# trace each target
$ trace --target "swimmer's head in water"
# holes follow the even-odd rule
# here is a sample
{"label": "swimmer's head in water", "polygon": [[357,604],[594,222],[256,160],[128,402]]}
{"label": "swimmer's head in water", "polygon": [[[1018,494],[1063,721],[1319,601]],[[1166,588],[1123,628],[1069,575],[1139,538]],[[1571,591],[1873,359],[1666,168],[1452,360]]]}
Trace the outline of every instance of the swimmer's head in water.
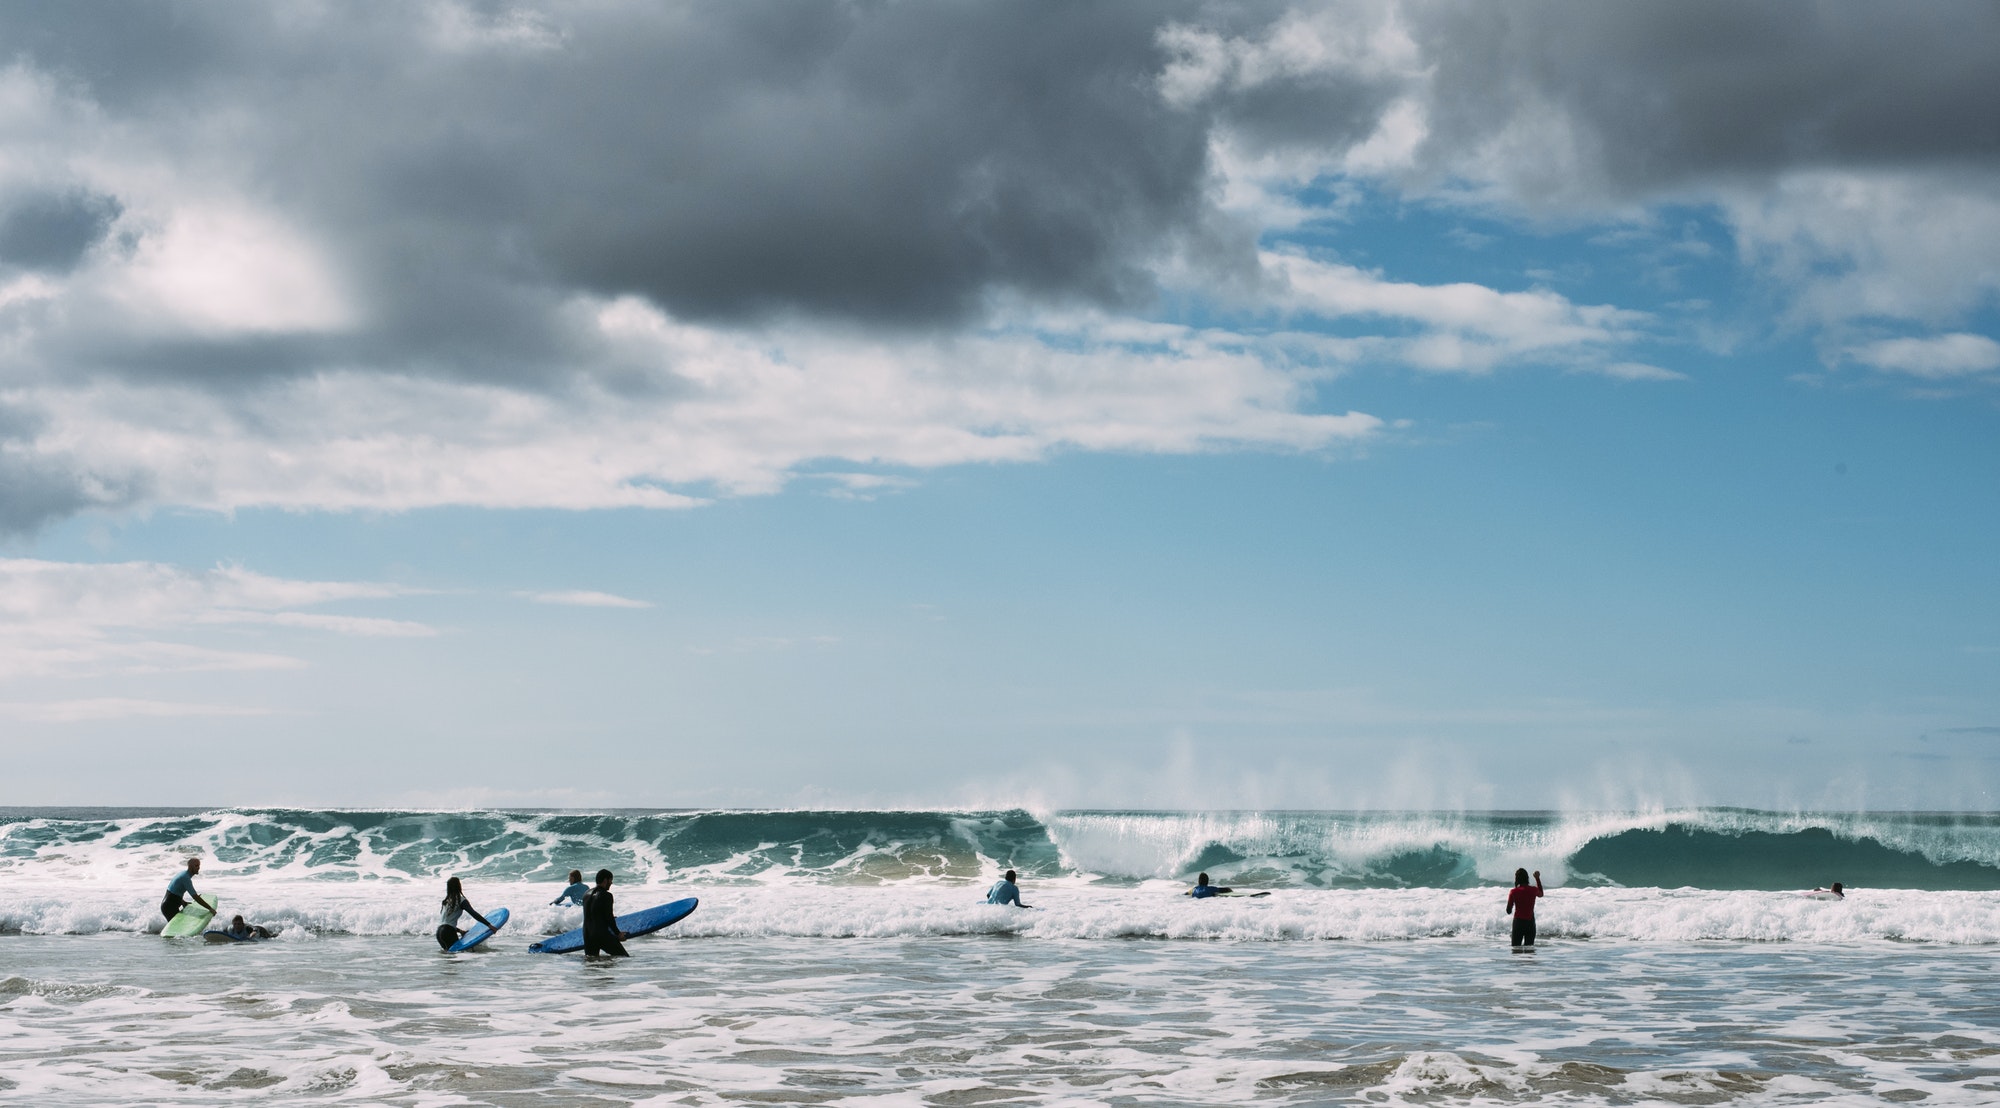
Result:
{"label": "swimmer's head in water", "polygon": [[1831,884],[1831,891],[1836,895],[1844,895],[1843,890],[1843,883],[1836,881]]}
{"label": "swimmer's head in water", "polygon": [[247,929],[247,925],[243,916],[239,914],[233,917],[231,923],[232,929],[239,930]]}
{"label": "swimmer's head in water", "polygon": [[1210,884],[1210,880],[1209,875],[1205,872],[1201,872],[1198,876],[1196,884],[1198,886],[1206,886]]}
{"label": "swimmer's head in water", "polygon": [[1524,868],[1517,868],[1515,876],[1515,881],[1517,886],[1526,886],[1529,882],[1529,872]]}
{"label": "swimmer's head in water", "polygon": [[614,874],[607,868],[598,870],[595,876],[596,884],[600,887],[607,887],[613,882]]}

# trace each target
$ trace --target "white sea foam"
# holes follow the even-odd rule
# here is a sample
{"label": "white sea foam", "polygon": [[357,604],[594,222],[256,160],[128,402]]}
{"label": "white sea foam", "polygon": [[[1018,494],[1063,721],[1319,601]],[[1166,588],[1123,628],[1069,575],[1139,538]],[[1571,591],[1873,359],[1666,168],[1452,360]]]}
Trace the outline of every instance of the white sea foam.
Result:
{"label": "white sea foam", "polygon": [[[1105,887],[1074,879],[1029,886],[1030,910],[982,904],[982,886],[766,887],[617,886],[621,910],[630,911],[694,894],[703,906],[674,932],[688,937],[913,937],[1008,934],[1034,939],[1163,939],[1268,942],[1333,940],[1383,942],[1428,939],[1502,939],[1509,927],[1500,890],[1279,890],[1268,897],[1191,900],[1166,881],[1132,887]],[[1844,943],[1886,941],[1957,945],[2000,943],[2000,893],[1855,890],[1843,901],[1819,901],[1791,893],[1585,888],[1552,890],[1536,913],[1543,940]],[[254,875],[205,879],[201,888],[225,899],[225,913],[287,928],[286,936],[428,934],[435,928],[440,887],[414,881],[335,885]],[[0,930],[38,934],[87,934],[105,931],[159,931],[156,887],[101,882],[86,886],[14,878],[0,882]],[[508,906],[513,916],[505,934],[523,941],[577,926],[579,911],[546,904],[558,887],[547,884],[474,884],[467,891],[482,911]]]}

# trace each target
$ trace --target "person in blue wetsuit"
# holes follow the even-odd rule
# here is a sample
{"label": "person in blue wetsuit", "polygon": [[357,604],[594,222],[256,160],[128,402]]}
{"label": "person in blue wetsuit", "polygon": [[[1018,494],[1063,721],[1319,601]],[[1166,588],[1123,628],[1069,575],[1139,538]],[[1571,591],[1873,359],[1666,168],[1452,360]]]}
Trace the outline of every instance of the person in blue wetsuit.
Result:
{"label": "person in blue wetsuit", "polygon": [[1208,874],[1204,872],[1199,874],[1195,886],[1186,894],[1198,899],[1202,899],[1233,892],[1231,887],[1220,887],[1212,885]]}
{"label": "person in blue wetsuit", "polygon": [[185,906],[187,899],[191,898],[213,914],[215,905],[201,897],[194,889],[193,880],[200,872],[201,860],[197,857],[189,857],[186,862],[186,869],[170,882],[160,908],[163,915],[169,921],[176,917]]}
{"label": "person in blue wetsuit", "polygon": [[266,926],[248,924],[243,916],[239,914],[233,917],[230,925],[227,929],[227,934],[240,939],[268,939],[274,937],[275,932]]}
{"label": "person in blue wetsuit", "polygon": [[491,928],[491,923],[473,908],[469,900],[464,895],[460,879],[453,876],[447,880],[446,893],[441,903],[440,923],[435,936],[441,948],[447,950],[467,933],[457,926],[462,915],[468,914],[479,923]]}
{"label": "person in blue wetsuit", "polygon": [[1010,869],[990,888],[985,903],[992,905],[1010,904],[1022,908],[1031,908],[1020,901],[1020,893],[1016,883],[1017,877],[1016,871]]}
{"label": "person in blue wetsuit", "polygon": [[596,875],[596,885],[584,898],[584,951],[587,958],[601,955],[624,957],[629,955],[621,943],[627,936],[617,928],[613,895],[610,890],[614,877],[610,869],[600,869]]}
{"label": "person in blue wetsuit", "polygon": [[583,882],[581,871],[572,869],[568,874],[569,885],[555,900],[551,901],[551,905],[561,905],[567,902],[580,908],[591,887]]}

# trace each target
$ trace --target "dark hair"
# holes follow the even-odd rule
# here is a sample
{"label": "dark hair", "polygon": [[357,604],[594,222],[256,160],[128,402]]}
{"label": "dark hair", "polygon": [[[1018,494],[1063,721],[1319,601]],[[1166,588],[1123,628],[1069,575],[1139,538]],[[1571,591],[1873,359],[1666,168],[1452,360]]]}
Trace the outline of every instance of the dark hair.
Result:
{"label": "dark hair", "polygon": [[1841,882],[1836,881],[1831,884],[1831,891],[1837,894],[1842,894],[1843,890],[1843,886]]}
{"label": "dark hair", "polygon": [[569,873],[568,880],[572,883],[580,883],[582,879],[581,871],[572,869]]}
{"label": "dark hair", "polygon": [[1198,886],[1204,886],[1209,884],[1210,880],[1209,875],[1205,872],[1198,874],[1197,883]]}
{"label": "dark hair", "polygon": [[610,883],[613,879],[613,872],[607,868],[598,870],[594,878],[598,884],[605,884]]}
{"label": "dark hair", "polygon": [[1517,868],[1515,880],[1517,886],[1526,886],[1529,882],[1529,873],[1527,869],[1523,868]]}
{"label": "dark hair", "polygon": [[447,879],[446,894],[441,903],[448,908],[456,905],[456,903],[464,899],[460,878],[454,876]]}
{"label": "dark hair", "polygon": [[1017,877],[1016,871],[1010,869],[1005,872],[1005,880],[1012,882],[1016,881]]}

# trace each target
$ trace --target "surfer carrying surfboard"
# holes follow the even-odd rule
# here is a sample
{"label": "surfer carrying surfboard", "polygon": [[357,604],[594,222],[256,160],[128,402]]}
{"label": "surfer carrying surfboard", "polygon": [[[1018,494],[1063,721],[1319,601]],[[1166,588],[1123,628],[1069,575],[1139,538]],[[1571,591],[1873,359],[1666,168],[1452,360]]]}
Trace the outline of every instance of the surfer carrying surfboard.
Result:
{"label": "surfer carrying surfboard", "polygon": [[213,915],[216,906],[199,895],[194,889],[193,880],[200,872],[201,864],[200,857],[191,857],[186,860],[186,869],[171,880],[160,908],[163,915],[169,922],[182,911],[189,897]]}
{"label": "surfer carrying surfboard", "polygon": [[584,920],[583,927],[584,951],[587,957],[597,957],[600,953],[612,956],[629,956],[622,943],[626,935],[618,929],[614,907],[614,897],[610,890],[615,875],[608,869],[600,869],[595,876],[596,886],[583,897]]}
{"label": "surfer carrying surfboard", "polygon": [[1536,899],[1545,895],[1539,870],[1533,873],[1534,885],[1529,885],[1529,872],[1524,868],[1517,868],[1515,885],[1509,892],[1505,911],[1513,916],[1511,944],[1513,948],[1531,948],[1535,945],[1536,929],[1534,914]]}
{"label": "surfer carrying surfboard", "polygon": [[448,950],[466,933],[457,926],[461,917],[468,914],[479,923],[492,930],[498,929],[475,909],[464,895],[460,879],[452,876],[447,882],[445,895],[441,902],[440,924],[436,933],[436,938],[441,948]]}

